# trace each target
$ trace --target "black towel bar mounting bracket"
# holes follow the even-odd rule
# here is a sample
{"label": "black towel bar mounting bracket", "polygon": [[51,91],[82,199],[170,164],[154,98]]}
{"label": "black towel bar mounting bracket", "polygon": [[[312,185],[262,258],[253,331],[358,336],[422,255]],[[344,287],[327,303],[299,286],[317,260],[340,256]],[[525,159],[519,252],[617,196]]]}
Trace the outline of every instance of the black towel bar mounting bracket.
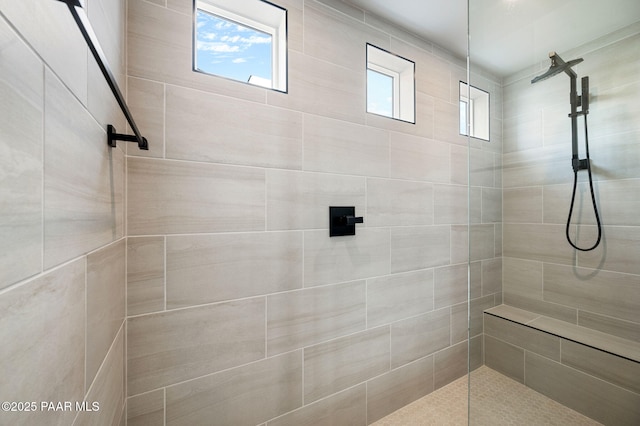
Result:
{"label": "black towel bar mounting bracket", "polygon": [[141,145],[138,139],[135,135],[130,135],[117,133],[115,127],[110,124],[107,127],[108,145],[115,148],[117,146],[115,141],[135,142],[139,144],[139,148],[144,150],[148,150],[148,145],[146,137],[142,137],[142,143]]}
{"label": "black towel bar mounting bracket", "polygon": [[108,65],[106,57],[93,30],[87,15],[84,9],[84,0],[57,0],[66,3],[75,21],[109,86],[129,125],[134,133],[134,135],[119,134],[111,124],[107,126],[108,145],[111,147],[116,147],[116,140],[131,142],[137,142],[140,150],[148,150],[148,144],[147,139],[142,136],[132,116],[121,92],[119,88],[116,80]]}

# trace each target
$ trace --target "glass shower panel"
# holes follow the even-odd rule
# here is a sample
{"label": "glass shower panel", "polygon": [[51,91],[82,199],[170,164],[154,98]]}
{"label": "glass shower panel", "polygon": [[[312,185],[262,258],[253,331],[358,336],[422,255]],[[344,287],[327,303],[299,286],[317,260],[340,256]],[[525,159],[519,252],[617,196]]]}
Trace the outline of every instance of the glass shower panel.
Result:
{"label": "glass shower panel", "polygon": [[[469,424],[539,424],[544,421],[586,424],[640,424],[640,387],[636,380],[640,371],[640,218],[637,213],[640,202],[640,106],[640,4],[636,1],[565,1],[468,0],[469,61],[468,84],[490,93],[490,140],[469,138],[469,323],[470,339]],[[602,222],[600,244],[598,224],[592,193]],[[568,239],[584,250],[574,249]]]}

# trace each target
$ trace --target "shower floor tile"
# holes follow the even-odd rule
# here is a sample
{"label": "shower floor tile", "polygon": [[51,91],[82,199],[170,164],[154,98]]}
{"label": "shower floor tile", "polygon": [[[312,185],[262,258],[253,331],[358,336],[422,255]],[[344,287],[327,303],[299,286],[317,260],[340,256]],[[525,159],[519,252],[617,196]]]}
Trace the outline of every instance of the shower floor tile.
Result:
{"label": "shower floor tile", "polygon": [[[601,424],[550,399],[543,395],[483,365],[471,374],[472,395],[471,400],[471,425],[519,425],[555,425],[559,426],[576,425],[599,425]],[[394,412],[373,424],[375,426],[467,425],[467,377],[463,377]]]}

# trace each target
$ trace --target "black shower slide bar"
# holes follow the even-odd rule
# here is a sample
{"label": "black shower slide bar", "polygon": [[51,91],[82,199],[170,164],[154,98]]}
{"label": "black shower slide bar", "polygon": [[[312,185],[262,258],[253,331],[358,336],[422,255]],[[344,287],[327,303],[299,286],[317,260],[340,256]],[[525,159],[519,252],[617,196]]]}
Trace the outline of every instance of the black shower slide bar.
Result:
{"label": "black shower slide bar", "polygon": [[109,147],[116,147],[116,140],[132,142],[137,142],[140,150],[148,150],[148,144],[147,139],[142,136],[128,108],[123,96],[109,67],[104,53],[92,28],[84,8],[84,0],[57,0],[66,3],[84,38],[106,80],[135,136],[116,133],[115,129],[112,125],[108,125],[107,131]]}

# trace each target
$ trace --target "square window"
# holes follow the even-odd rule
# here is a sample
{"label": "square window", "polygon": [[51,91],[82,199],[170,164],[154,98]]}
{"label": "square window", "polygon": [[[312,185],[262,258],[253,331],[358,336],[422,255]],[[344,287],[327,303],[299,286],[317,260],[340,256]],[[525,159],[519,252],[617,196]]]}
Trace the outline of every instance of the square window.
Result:
{"label": "square window", "polygon": [[286,30],[287,24],[287,11],[264,0],[194,0],[194,39],[193,64],[194,70],[276,90],[286,92],[287,88],[286,70],[287,66]]}
{"label": "square window", "polygon": [[415,63],[367,43],[367,112],[408,122],[415,123]]}
{"label": "square window", "polygon": [[[459,84],[460,108],[460,134],[484,140],[489,141],[490,137],[489,124],[490,120],[489,93],[473,86],[470,86],[461,81]],[[467,125],[469,130],[467,132]]]}

